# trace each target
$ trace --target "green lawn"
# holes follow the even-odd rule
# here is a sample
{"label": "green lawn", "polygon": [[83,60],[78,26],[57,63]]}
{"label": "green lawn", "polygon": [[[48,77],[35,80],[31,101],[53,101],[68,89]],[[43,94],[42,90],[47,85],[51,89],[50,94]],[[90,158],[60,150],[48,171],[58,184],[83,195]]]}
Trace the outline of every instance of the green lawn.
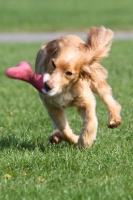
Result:
{"label": "green lawn", "polygon": [[[90,200],[120,200],[133,199],[133,109],[133,57],[131,49],[133,49],[133,41],[114,41],[109,58],[104,60],[103,64],[108,69],[109,73],[108,83],[112,86],[115,99],[119,101],[122,106],[122,124],[118,129],[111,130],[106,127],[107,117],[107,112],[102,102],[97,97],[97,113],[99,124],[97,139],[90,149],[82,151],[64,142],[56,146],[51,146],[48,142],[47,138],[51,134],[52,130],[51,122],[39,99],[38,94],[31,86],[23,82],[9,79],[3,75],[5,69],[16,64],[22,60],[28,60],[33,66],[36,53],[41,44],[0,44],[0,56],[1,60],[0,75],[0,106],[1,104],[0,114],[0,200]],[[67,114],[70,124],[75,133],[79,134],[81,121],[74,109],[68,109]]]}
{"label": "green lawn", "polygon": [[42,31],[75,30],[85,30],[92,26],[99,26],[103,25],[110,28],[114,30],[133,30],[133,0],[109,0],[111,1],[103,0],[98,1],[96,0],[81,0],[83,1],[75,0],[55,0],[57,1],[49,0],[25,0],[21,1],[17,0],[0,0],[0,32],[4,32],[4,31],[8,32],[15,31],[17,32],[22,31]]}

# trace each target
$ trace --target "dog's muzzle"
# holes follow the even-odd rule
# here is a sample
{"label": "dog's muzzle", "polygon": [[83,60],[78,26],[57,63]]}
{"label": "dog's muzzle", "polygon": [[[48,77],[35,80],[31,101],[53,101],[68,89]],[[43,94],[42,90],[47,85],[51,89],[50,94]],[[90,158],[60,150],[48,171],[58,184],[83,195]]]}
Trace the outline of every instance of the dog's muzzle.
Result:
{"label": "dog's muzzle", "polygon": [[48,92],[54,88],[52,82],[48,81],[47,80],[44,84],[44,89],[45,87],[46,92]]}
{"label": "dog's muzzle", "polygon": [[52,81],[50,80],[50,76],[47,72],[45,75],[44,73],[43,79],[43,83],[44,87],[42,91],[42,92],[46,94],[50,92],[54,87]]}

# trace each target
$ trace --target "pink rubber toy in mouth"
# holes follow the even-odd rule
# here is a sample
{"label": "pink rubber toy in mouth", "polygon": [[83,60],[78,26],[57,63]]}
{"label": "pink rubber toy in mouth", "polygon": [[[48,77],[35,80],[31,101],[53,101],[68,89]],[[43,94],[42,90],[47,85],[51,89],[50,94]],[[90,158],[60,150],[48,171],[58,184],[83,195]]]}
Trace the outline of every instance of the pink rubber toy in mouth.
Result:
{"label": "pink rubber toy in mouth", "polygon": [[41,74],[35,74],[32,69],[29,63],[25,61],[21,62],[17,65],[17,66],[9,68],[5,71],[5,75],[10,78],[15,79],[23,80],[24,81],[29,83],[35,87],[39,92],[43,92],[44,87],[43,82],[43,75]]}

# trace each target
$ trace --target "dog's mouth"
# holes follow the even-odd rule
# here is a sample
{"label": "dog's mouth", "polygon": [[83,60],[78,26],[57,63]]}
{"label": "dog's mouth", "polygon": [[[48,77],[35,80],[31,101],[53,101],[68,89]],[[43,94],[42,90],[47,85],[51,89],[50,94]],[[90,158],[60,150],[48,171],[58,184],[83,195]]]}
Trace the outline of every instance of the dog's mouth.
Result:
{"label": "dog's mouth", "polygon": [[43,84],[44,86],[42,90],[42,91],[45,95],[52,96],[53,96],[58,94],[62,91],[60,90],[56,87],[50,88],[45,81]]}
{"label": "dog's mouth", "polygon": [[54,88],[52,88],[50,86],[46,83],[48,82],[44,82],[44,87],[47,92],[48,92]]}
{"label": "dog's mouth", "polygon": [[44,87],[42,90],[42,92],[47,95],[48,95],[48,93]]}
{"label": "dog's mouth", "polygon": [[47,95],[48,96],[55,96],[60,93],[62,92],[60,91],[56,92],[56,91],[57,90],[53,89],[49,91],[47,91],[47,90],[43,88],[42,90],[43,94]]}
{"label": "dog's mouth", "polygon": [[42,84],[43,86],[42,91],[45,95],[52,96],[56,95],[60,93],[61,93],[62,89],[60,88],[60,84],[56,83],[56,87],[53,83],[53,81],[51,81],[50,76],[47,72],[46,75],[45,73],[42,80]]}
{"label": "dog's mouth", "polygon": [[50,93],[52,89],[48,86],[46,82],[43,83],[44,86],[42,90],[43,93],[47,95]]}
{"label": "dog's mouth", "polygon": [[47,81],[49,78],[49,74],[45,74],[42,79],[42,92],[47,95],[48,95],[51,89],[48,85],[47,82]]}

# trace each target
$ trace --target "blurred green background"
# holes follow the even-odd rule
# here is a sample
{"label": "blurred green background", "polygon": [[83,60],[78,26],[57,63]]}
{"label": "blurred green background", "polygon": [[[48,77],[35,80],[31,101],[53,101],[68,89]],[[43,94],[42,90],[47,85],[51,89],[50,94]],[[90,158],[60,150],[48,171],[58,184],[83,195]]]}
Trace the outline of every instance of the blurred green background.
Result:
{"label": "blurred green background", "polygon": [[81,0],[83,1],[75,0],[55,0],[57,1],[51,0],[22,0],[24,1],[16,0],[0,0],[0,32],[37,32],[48,31],[71,30],[84,30],[91,26],[99,26],[103,25],[114,30],[133,30],[133,0],[109,0],[111,1],[103,0],[98,1],[96,0]]}
{"label": "blurred green background", "polygon": [[[4,71],[9,67],[15,65],[22,60],[28,60],[33,67],[35,61],[36,53],[40,47],[40,43],[30,43],[26,44],[18,43],[0,43],[0,106],[0,186],[0,200],[133,200],[133,136],[132,132],[133,128],[133,57],[132,51],[133,47],[133,41],[129,40],[119,41],[114,40],[109,57],[102,62],[104,67],[109,71],[108,82],[112,88],[114,96],[122,106],[122,125],[116,129],[111,130],[106,127],[107,117],[107,112],[102,102],[97,98],[98,133],[96,141],[89,150],[81,151],[71,145],[64,143],[52,147],[48,142],[48,138],[53,129],[47,113],[45,111],[39,99],[38,94],[31,86],[24,82],[7,79],[4,75]],[[55,0],[0,0],[0,32],[18,32],[33,32],[56,31],[81,31],[85,32],[91,26],[100,26],[102,25],[115,31],[133,31],[133,0],[102,0],[98,1],[94,0]],[[66,112],[71,127],[77,135],[80,131],[81,121],[74,109],[71,109]],[[10,179],[7,175],[11,175]]]}

